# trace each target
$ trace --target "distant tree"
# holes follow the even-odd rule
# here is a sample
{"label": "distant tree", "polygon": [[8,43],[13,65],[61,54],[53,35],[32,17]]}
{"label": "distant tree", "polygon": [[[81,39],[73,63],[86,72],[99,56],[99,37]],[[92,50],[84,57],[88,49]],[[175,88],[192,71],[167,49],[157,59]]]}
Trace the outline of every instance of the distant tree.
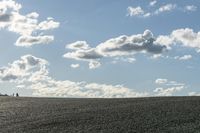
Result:
{"label": "distant tree", "polygon": [[16,93],[16,97],[19,97],[19,95],[20,94]]}

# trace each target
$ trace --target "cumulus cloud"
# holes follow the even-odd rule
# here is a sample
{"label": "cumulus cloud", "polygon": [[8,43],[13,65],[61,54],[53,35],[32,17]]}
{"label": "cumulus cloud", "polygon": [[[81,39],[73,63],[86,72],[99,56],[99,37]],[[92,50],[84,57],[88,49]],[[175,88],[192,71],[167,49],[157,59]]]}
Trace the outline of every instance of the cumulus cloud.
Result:
{"label": "cumulus cloud", "polygon": [[193,5],[188,5],[184,7],[185,11],[189,11],[192,12],[197,10],[197,7]]}
{"label": "cumulus cloud", "polygon": [[78,64],[71,64],[71,66],[70,64],[71,68],[77,68],[81,66]]}
{"label": "cumulus cloud", "polygon": [[[89,46],[89,44],[85,41],[78,41],[67,45],[66,47],[67,49],[72,50],[63,55],[63,57],[77,60],[81,60],[90,62],[91,60],[95,60],[99,62],[102,58],[110,58],[115,60],[115,61],[112,62],[118,62],[115,59],[119,58],[121,61],[125,61],[125,59],[128,63],[128,58],[132,57],[136,54],[141,53],[148,53],[152,54],[151,58],[155,59],[156,58],[163,57],[162,54],[166,51],[171,50],[174,45],[178,45],[186,47],[195,48],[197,52],[199,51],[200,47],[200,32],[194,32],[193,29],[187,28],[183,29],[178,29],[174,30],[168,35],[160,35],[156,38],[150,30],[145,30],[143,34],[138,34],[129,36],[125,35],[122,35],[118,37],[109,39],[106,41],[99,44],[95,47],[93,48]],[[184,55],[183,57],[179,56],[175,57],[176,59],[183,60],[188,60],[192,58],[192,56],[190,55]],[[135,61],[134,59],[132,62]]]}
{"label": "cumulus cloud", "polygon": [[[199,32],[194,32],[194,30],[189,28],[184,28],[182,29],[178,29],[174,30],[168,35],[161,35],[156,39],[155,43],[158,43],[164,45],[169,49],[171,49],[171,46],[176,45],[180,45],[185,47],[194,48],[198,51],[199,48],[200,50],[200,32],[198,31]],[[192,57],[186,56],[190,58]]]}
{"label": "cumulus cloud", "polygon": [[54,36],[48,36],[44,35],[46,36],[21,36],[17,39],[16,44],[16,46],[22,46],[27,47],[37,44],[47,44],[53,41],[54,40]]}
{"label": "cumulus cloud", "polygon": [[196,92],[189,92],[188,95],[191,96],[200,96],[200,93]]}
{"label": "cumulus cloud", "polygon": [[102,55],[97,52],[96,49],[92,48],[91,49],[85,50],[79,50],[71,52],[69,52],[63,55],[63,57],[68,58],[74,59],[77,60],[83,60],[88,61],[97,59],[102,58]]}
{"label": "cumulus cloud", "polygon": [[159,85],[172,86],[183,86],[186,85],[182,83],[178,83],[177,81],[171,81],[167,79],[163,78],[159,78],[155,80],[155,84]]}
{"label": "cumulus cloud", "polygon": [[93,60],[89,62],[89,68],[91,69],[95,69],[101,66],[101,63],[97,61]]}
{"label": "cumulus cloud", "polygon": [[133,63],[137,60],[136,59],[132,57],[117,57],[113,59],[115,60],[111,62],[114,64],[115,64],[122,61],[124,62]]}
{"label": "cumulus cloud", "polygon": [[37,58],[31,55],[25,55],[21,57],[20,60],[17,60],[10,64],[8,64],[8,67],[1,67],[0,70],[0,80],[3,81],[22,82],[21,81],[28,76],[32,75],[32,70],[41,70],[41,68],[46,66],[48,63],[47,61],[39,58]]}
{"label": "cumulus cloud", "polygon": [[168,80],[167,79],[163,79],[159,78],[160,79],[156,79],[155,82],[157,84],[164,84],[168,82]]}
{"label": "cumulus cloud", "polygon": [[66,48],[69,49],[75,50],[79,50],[84,49],[82,50],[90,49],[89,44],[88,45],[86,41],[76,41],[76,42],[66,45]]}
{"label": "cumulus cloud", "polygon": [[182,56],[178,56],[174,57],[175,59],[180,60],[188,60],[192,59],[192,55],[186,55]]}
{"label": "cumulus cloud", "polygon": [[60,24],[59,22],[56,22],[52,19],[54,18],[48,18],[48,20],[40,22],[38,25],[38,28],[41,30],[48,30],[56,28],[58,28]]}
{"label": "cumulus cloud", "polygon": [[155,80],[155,84],[160,86],[153,90],[153,92],[154,92],[156,96],[170,96],[177,92],[178,92],[184,89],[185,88],[185,84],[181,83],[179,83],[176,81],[171,81],[167,79],[161,78],[159,78]]}
{"label": "cumulus cloud", "polygon": [[180,43],[187,47],[198,48],[200,48],[200,32],[195,33],[193,30],[194,29],[186,28],[184,29],[180,29],[174,30],[171,34],[171,38],[178,43]]}
{"label": "cumulus cloud", "polygon": [[156,43],[161,44],[165,45],[168,49],[171,49],[171,46],[170,45],[174,43],[174,41],[171,37],[167,36],[165,36],[161,35],[157,37],[155,43],[158,44]]}
{"label": "cumulus cloud", "polygon": [[[155,0],[149,2],[149,6],[146,10],[141,8],[140,6],[134,7],[129,6],[127,9],[128,15],[128,16],[132,17],[137,16],[137,17],[146,18],[152,16],[159,15],[166,12],[171,12],[176,9],[181,9],[178,11],[187,12],[193,12],[197,10],[197,7],[193,5],[187,5],[184,7],[179,7],[175,4],[170,3],[163,5],[162,5],[156,9],[154,9],[156,5],[157,3],[157,1]],[[153,9],[151,9],[152,7]]]}
{"label": "cumulus cloud", "polygon": [[185,87],[183,86],[177,86],[177,87],[163,88],[157,88],[153,91],[158,94],[155,95],[160,96],[171,96],[175,93],[180,91]]}
{"label": "cumulus cloud", "polygon": [[168,12],[174,10],[176,8],[176,4],[167,4],[162,6],[153,13],[158,14],[165,12]]}
{"label": "cumulus cloud", "polygon": [[148,4],[151,6],[156,6],[154,5],[158,2],[155,0],[152,1]]}
{"label": "cumulus cloud", "polygon": [[76,82],[68,80],[56,80],[49,76],[48,65],[49,63],[44,59],[38,58],[31,55],[24,55],[26,56],[22,56],[19,60],[14,61],[14,62],[9,64],[8,67],[4,67],[0,68],[0,78],[1,82],[14,82],[16,83],[16,87],[21,87],[29,89],[31,89],[33,93],[33,95],[38,96],[64,97],[84,97],[105,98],[126,97],[141,97],[148,96],[148,93],[144,92],[137,92],[132,89],[125,87],[121,85],[113,85],[103,84],[82,82]]}
{"label": "cumulus cloud", "polygon": [[[32,38],[46,38],[46,36],[42,37],[41,35],[37,35],[39,34],[43,31],[45,31],[57,28],[59,27],[60,23],[53,20],[53,18],[47,18],[47,20],[39,22],[38,20],[39,14],[35,12],[32,12],[25,15],[20,14],[20,10],[22,7],[22,5],[13,0],[2,0],[4,1],[0,1],[0,30],[3,29],[16,33],[20,35],[20,37],[16,43],[17,44],[19,44],[16,46],[30,46],[34,45],[34,44],[44,43],[43,41],[39,41],[36,43],[34,40],[32,44],[29,40],[27,44],[27,45],[23,41],[21,45],[19,39],[25,38],[24,37],[24,36],[28,36]],[[51,41],[49,39],[48,43],[54,40],[51,39]]]}
{"label": "cumulus cloud", "polygon": [[119,37],[110,39],[103,43],[97,46],[98,51],[106,56],[111,56],[128,55],[138,52],[148,52],[154,54],[158,54],[163,52],[166,48],[166,46],[164,45],[155,44],[155,39],[151,31],[149,30],[145,30],[143,34],[140,34],[129,36],[124,35]]}
{"label": "cumulus cloud", "polygon": [[41,83],[41,82],[31,85],[31,88],[34,90],[33,95],[40,96],[68,97],[75,97],[88,98],[86,97],[93,98],[114,98],[133,97],[143,97],[148,95],[149,94],[145,93],[136,92],[131,89],[118,85],[115,86],[111,85],[101,84],[93,83],[77,82],[67,81],[62,81],[50,80],[50,82],[48,81],[45,83]]}
{"label": "cumulus cloud", "polygon": [[[156,40],[153,34],[150,30],[145,30],[143,34],[138,34],[129,36],[125,35],[120,36],[115,38],[112,38],[100,44],[93,48],[91,48],[87,42],[83,41],[79,41],[66,45],[66,48],[74,51],[67,52],[67,53],[63,55],[63,57],[78,60],[88,61],[91,64],[95,64],[90,61],[95,62],[99,61],[102,58],[112,58],[126,56],[123,58],[131,56],[138,53],[142,53],[159,54],[163,53],[167,48],[167,46],[160,44],[157,42],[155,43]],[[126,59],[131,62],[136,61],[133,59]],[[94,63],[99,65],[95,65],[100,67],[100,63]],[[90,65],[88,66],[92,66],[94,65]]]}
{"label": "cumulus cloud", "polygon": [[132,7],[130,5],[127,9],[128,13],[128,16],[139,16],[144,14],[144,11],[143,10],[140,6],[136,7]]}

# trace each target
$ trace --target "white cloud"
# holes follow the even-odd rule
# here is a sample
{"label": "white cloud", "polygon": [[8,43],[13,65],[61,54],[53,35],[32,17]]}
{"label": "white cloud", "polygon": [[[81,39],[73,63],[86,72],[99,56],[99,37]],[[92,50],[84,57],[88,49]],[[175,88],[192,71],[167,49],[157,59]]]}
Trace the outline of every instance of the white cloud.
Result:
{"label": "white cloud", "polygon": [[83,50],[78,50],[71,52],[69,52],[63,55],[63,57],[67,58],[76,59],[74,60],[79,60],[88,61],[102,58],[102,55],[97,52],[96,49],[92,48],[91,49]]}
{"label": "white cloud", "polygon": [[101,63],[97,61],[93,60],[92,59],[89,63],[89,68],[91,69],[95,69],[101,66]]}
{"label": "white cloud", "polygon": [[24,80],[24,78],[28,77],[28,76],[32,75],[32,70],[40,70],[49,63],[47,61],[43,59],[37,58],[31,55],[25,55],[21,57],[20,60],[17,60],[10,64],[8,64],[8,67],[4,67],[0,68],[0,79],[1,81],[5,81],[20,82]]}
{"label": "white cloud", "polygon": [[[167,46],[160,44],[157,42],[155,43],[156,40],[153,34],[150,30],[145,30],[143,34],[138,34],[129,36],[125,35],[120,36],[115,38],[112,38],[100,44],[93,48],[90,47],[87,42],[83,41],[78,41],[67,45],[66,48],[73,51],[68,52],[62,56],[65,58],[68,58],[78,60],[86,61],[91,62],[91,60],[93,61],[97,61],[101,59],[102,58],[109,58],[122,57],[123,55],[123,60],[128,62],[132,62],[136,60],[134,59],[129,57],[135,54],[140,53],[149,53],[154,55],[163,53],[167,48]],[[93,65],[88,65],[91,66]]]}
{"label": "white cloud", "polygon": [[46,21],[42,21],[42,22],[38,24],[38,28],[41,30],[47,30],[51,29],[58,28],[60,24],[59,22],[55,22],[53,19],[49,19]]}
{"label": "white cloud", "polygon": [[183,56],[176,56],[175,59],[182,60],[188,60],[192,59],[192,55],[185,55]]}
{"label": "white cloud", "polygon": [[10,0],[3,0],[1,1],[0,2],[0,13],[4,14],[5,13],[10,11],[8,10],[12,10],[18,12],[22,7],[22,5],[18,3],[14,2],[16,1]]}
{"label": "white cloud", "polygon": [[182,83],[178,83],[177,81],[171,81],[167,79],[161,78],[159,78],[155,80],[155,84],[159,85],[172,86],[183,86],[186,84]]}
{"label": "white cloud", "polygon": [[200,47],[200,32],[194,32],[193,29],[187,28],[183,29],[177,29],[172,31],[170,35],[161,35],[156,39],[155,43],[160,43],[158,44],[167,46],[168,49],[171,49],[171,46],[174,45],[181,45],[187,47],[194,48],[198,50]]}
{"label": "white cloud", "polygon": [[172,96],[173,94],[182,90],[185,88],[185,84],[176,82],[177,81],[171,81],[167,79],[165,79],[159,78],[155,80],[155,84],[159,85],[160,86],[152,91],[154,92],[156,96]]}
{"label": "white cloud", "polygon": [[170,45],[173,44],[174,40],[168,36],[165,36],[161,35],[157,37],[155,43],[159,44],[163,44],[163,45],[167,46],[168,49],[171,49]]}
{"label": "white cloud", "polygon": [[16,44],[14,45],[19,46],[29,47],[36,44],[47,44],[53,41],[54,40],[54,36],[20,36],[16,42]]}
{"label": "white cloud", "polygon": [[200,93],[196,92],[189,92],[189,94],[187,95],[192,96],[200,96]]}
{"label": "white cloud", "polygon": [[193,5],[188,5],[184,7],[185,11],[192,11],[192,12],[197,10],[197,7]]}
{"label": "white cloud", "polygon": [[150,12],[148,12],[143,15],[144,18],[149,17],[152,15]]}
{"label": "white cloud", "polygon": [[154,5],[158,2],[155,0],[152,1],[148,4],[151,6],[156,6]]}
{"label": "white cloud", "polygon": [[180,91],[185,87],[183,86],[177,86],[177,87],[163,88],[157,88],[153,91],[155,92],[157,96],[171,96],[175,93]]}
{"label": "white cloud", "polygon": [[159,13],[167,12],[171,11],[176,8],[176,4],[167,4],[162,6],[153,13],[157,14],[161,14]]}
{"label": "white cloud", "polygon": [[33,55],[27,55],[23,56],[19,59],[8,65],[8,67],[4,67],[0,68],[0,80],[3,82],[14,82],[16,83],[16,87],[22,87],[27,89],[31,89],[33,93],[33,95],[38,96],[64,97],[85,97],[104,98],[125,97],[141,97],[148,96],[148,93],[144,92],[137,92],[132,89],[127,88],[121,85],[112,85],[93,83],[80,82],[76,82],[68,80],[56,80],[49,76],[48,65],[49,64],[46,60],[32,56]]}
{"label": "white cloud", "polygon": [[[43,37],[37,35],[41,33],[40,32],[56,28],[58,28],[60,24],[59,22],[55,22],[53,19],[53,18],[45,20],[46,21],[38,22],[38,20],[39,14],[35,12],[32,12],[25,15],[20,14],[20,10],[22,7],[22,5],[17,3],[13,0],[2,0],[4,1],[0,1],[0,30],[3,29],[16,33],[24,37],[25,36],[30,36],[36,38],[46,38],[45,36]],[[39,43],[29,43],[26,45],[24,44],[19,44],[19,41],[17,42],[19,45],[16,46],[30,46]],[[50,40],[53,41],[53,39]]]}
{"label": "white cloud", "polygon": [[71,64],[71,66],[70,64],[71,68],[79,68],[81,66],[78,64]]}
{"label": "white cloud", "polygon": [[127,9],[128,11],[128,15],[131,16],[139,16],[144,14],[144,13],[143,9],[139,6],[137,7],[133,7],[129,6]]}
{"label": "white cloud", "polygon": [[[193,5],[187,5],[184,7],[179,7],[175,4],[169,3],[161,6],[155,10],[154,11],[155,6],[157,3],[157,1],[155,0],[149,2],[149,8],[148,6],[147,10],[141,8],[140,6],[134,7],[129,6],[127,9],[128,15],[128,16],[132,17],[137,16],[137,17],[146,18],[152,16],[159,15],[166,12],[170,12],[176,9],[181,9],[177,11],[188,12],[193,12],[197,10],[197,6]],[[151,9],[152,8],[154,9]]]}
{"label": "white cloud", "polygon": [[115,59],[111,62],[114,64],[115,64],[122,61],[124,62],[133,63],[137,60],[136,59],[132,57],[118,57],[114,58]]}
{"label": "white cloud", "polygon": [[198,48],[200,48],[200,32],[195,33],[193,30],[194,29],[186,28],[184,29],[178,29],[173,31],[171,35],[171,36],[174,40],[175,41],[178,43],[180,43],[187,47]]}
{"label": "white cloud", "polygon": [[160,79],[156,79],[155,82],[157,84],[164,84],[168,82],[168,80],[167,79],[163,79],[159,78]]}
{"label": "white cloud", "polygon": [[[123,60],[120,61],[125,61],[125,59],[128,63],[128,57],[132,57],[136,54],[141,53],[143,54],[148,53],[152,54],[151,58],[156,59],[154,58],[164,57],[162,54],[166,51],[170,50],[172,49],[174,45],[178,45],[186,47],[195,48],[198,53],[198,49],[200,49],[200,32],[194,32],[193,29],[187,28],[184,29],[178,29],[174,30],[168,35],[159,35],[158,37],[154,37],[152,32],[149,30],[145,30],[143,34],[137,34],[129,36],[125,35],[120,36],[115,38],[112,38],[100,44],[93,48],[91,48],[87,42],[83,41],[78,41],[74,43],[70,44],[69,44],[65,47],[68,49],[73,50],[63,55],[63,57],[78,60],[88,61],[88,62],[92,60],[97,60],[98,62],[103,58],[108,58],[115,59],[119,57]],[[180,56],[175,57],[176,59],[183,60],[187,60],[192,58],[192,56],[190,55],[186,55],[182,57]],[[112,61],[115,63],[118,61]]]}
{"label": "white cloud", "polygon": [[131,55],[135,53],[142,52],[148,52],[154,54],[158,54],[163,52],[166,48],[166,46],[153,43],[155,42],[155,39],[151,31],[149,30],[145,30],[143,34],[140,34],[129,36],[124,35],[119,37],[110,39],[102,43],[97,46],[97,51],[98,51],[105,56],[109,56],[111,57],[116,56],[127,55]]}
{"label": "white cloud", "polygon": [[79,50],[84,49],[82,50],[90,49],[89,44],[88,45],[86,41],[76,41],[76,42],[69,44],[66,45],[66,48],[69,49],[75,50]]}

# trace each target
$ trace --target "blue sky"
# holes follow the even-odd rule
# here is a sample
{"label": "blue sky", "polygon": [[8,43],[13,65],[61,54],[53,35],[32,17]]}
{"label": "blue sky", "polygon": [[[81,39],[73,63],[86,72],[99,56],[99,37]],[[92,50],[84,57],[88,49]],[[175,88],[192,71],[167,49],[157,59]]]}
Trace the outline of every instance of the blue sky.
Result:
{"label": "blue sky", "polygon": [[6,93],[10,94],[18,92],[24,96],[44,96],[67,97],[126,97],[149,96],[188,95],[199,95],[199,81],[198,76],[200,72],[200,64],[199,60],[200,54],[200,29],[199,24],[200,20],[199,15],[200,2],[198,0],[182,1],[175,0],[164,1],[154,0],[150,1],[140,0],[123,0],[118,1],[92,0],[83,1],[79,0],[70,0],[50,1],[18,0],[14,1],[10,0],[0,0],[0,37],[1,41],[0,48],[1,57],[0,62],[0,93]]}

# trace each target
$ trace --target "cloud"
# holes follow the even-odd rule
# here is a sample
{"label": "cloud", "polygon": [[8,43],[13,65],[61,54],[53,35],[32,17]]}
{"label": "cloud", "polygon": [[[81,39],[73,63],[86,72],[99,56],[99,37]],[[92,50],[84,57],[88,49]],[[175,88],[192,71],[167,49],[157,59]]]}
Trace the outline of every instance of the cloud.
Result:
{"label": "cloud", "polygon": [[175,93],[180,91],[185,87],[183,86],[177,86],[177,87],[163,88],[157,88],[153,91],[158,94],[155,95],[160,96],[171,96]]}
{"label": "cloud", "polygon": [[137,60],[135,58],[131,57],[117,57],[113,59],[115,60],[111,62],[114,64],[115,64],[122,61],[123,62],[133,63]]}
{"label": "cloud", "polygon": [[[47,18],[47,20],[39,22],[39,18],[38,20],[39,14],[35,12],[32,12],[25,15],[20,14],[20,11],[22,7],[22,5],[18,3],[13,0],[2,0],[4,1],[0,1],[0,30],[3,29],[16,33],[20,35],[20,37],[18,40],[25,36],[28,36],[33,38],[46,38],[46,35],[43,37],[40,34],[41,32],[57,28],[59,27],[60,23],[53,20],[55,19],[51,18]],[[24,46],[26,47],[41,43],[43,43],[43,41],[38,41],[36,44],[33,40],[33,43],[29,42],[28,41],[27,46],[23,41],[21,45],[19,40],[17,43],[16,41],[17,46]],[[49,40],[48,43],[49,43],[54,40],[52,38],[50,42]]]}
{"label": "cloud", "polygon": [[155,84],[159,85],[170,86],[184,86],[186,85],[182,83],[178,83],[177,81],[171,81],[167,79],[163,78],[159,78],[155,80]]}
{"label": "cloud", "polygon": [[187,95],[192,96],[200,96],[200,93],[196,92],[189,92],[189,94]]}
{"label": "cloud", "polygon": [[130,5],[127,9],[128,13],[128,16],[139,16],[144,14],[144,11],[143,10],[140,6],[136,7],[132,7]]}
{"label": "cloud", "polygon": [[167,4],[162,6],[153,13],[158,14],[165,12],[168,12],[174,10],[176,8],[176,4]]}
{"label": "cloud", "polygon": [[185,11],[189,11],[192,12],[197,10],[197,7],[193,5],[188,5],[184,7]]}
{"label": "cloud", "polygon": [[160,44],[164,45],[169,49],[171,49],[170,45],[174,43],[174,41],[171,37],[167,36],[166,36],[161,35],[157,37],[155,41],[156,44]]}
{"label": "cloud", "polygon": [[151,6],[156,6],[154,5],[158,2],[155,0],[152,1],[148,4]]}
{"label": "cloud", "polygon": [[47,61],[39,58],[37,58],[31,55],[24,55],[18,60],[17,60],[10,64],[8,64],[8,67],[4,67],[0,68],[0,81],[17,82],[24,81],[22,80],[28,76],[32,75],[31,71],[34,70],[38,70],[43,69],[41,68],[45,66],[49,63]]}
{"label": "cloud", "polygon": [[164,84],[168,82],[168,80],[167,79],[163,79],[159,78],[160,79],[156,79],[155,82],[157,84]]}
{"label": "cloud", "polygon": [[171,34],[171,38],[178,43],[180,43],[187,47],[198,48],[200,48],[200,32],[195,33],[193,30],[194,29],[186,28],[184,29],[180,29],[174,30]]}
{"label": "cloud", "polygon": [[63,55],[63,57],[68,58],[74,59],[77,60],[81,60],[88,61],[102,58],[102,55],[97,52],[94,48],[90,48],[92,49],[84,50],[79,50],[71,52],[69,52]]}
{"label": "cloud", "polygon": [[27,47],[37,44],[47,44],[53,41],[54,40],[54,36],[48,36],[44,35],[46,36],[20,36],[17,40],[15,45],[18,46],[22,46]]}
{"label": "cloud", "polygon": [[48,96],[55,97],[72,97],[91,98],[116,98],[135,97],[143,97],[149,95],[146,93],[142,93],[136,92],[128,88],[118,85],[115,86],[111,85],[102,84],[92,83],[76,82],[68,81],[58,81],[52,80],[49,82],[48,80],[46,83],[42,83],[40,82],[32,85],[31,87],[34,91],[33,90],[33,95],[38,96]]}
{"label": "cloud", "polygon": [[158,54],[163,52],[166,48],[166,46],[153,43],[155,42],[155,39],[151,31],[149,30],[145,30],[143,34],[140,34],[129,36],[124,35],[119,37],[110,39],[105,42],[98,45],[97,47],[98,51],[106,56],[113,56],[128,55],[139,52],[146,52],[154,54]]}
{"label": "cloud", "polygon": [[49,18],[48,20],[40,22],[38,25],[38,29],[43,30],[48,30],[58,28],[60,24],[59,22],[56,22],[52,19],[54,18]]}
{"label": "cloud", "polygon": [[[176,29],[172,31],[169,35],[159,35],[156,38],[150,30],[145,30],[144,33],[127,36],[128,35],[122,35],[118,37],[109,39],[99,44],[95,47],[94,48],[90,47],[88,43],[85,41],[79,41],[66,45],[66,49],[72,50],[63,55],[64,58],[68,58],[78,60],[86,61],[90,62],[91,60],[100,62],[101,59],[108,58],[116,60],[112,62],[117,62],[116,57],[120,59],[121,61],[125,61],[125,59],[128,63],[128,58],[132,58],[136,54],[143,54],[148,53],[152,54],[151,58],[154,58],[163,57],[162,55],[165,51],[172,50],[172,49],[174,45],[178,45],[186,47],[195,48],[197,52],[200,48],[200,32],[194,32],[193,29],[187,28],[183,29]],[[183,57],[179,56],[175,57],[176,59],[183,60],[187,60],[192,58],[192,56],[190,55],[186,55]]]}
{"label": "cloud", "polygon": [[78,64],[71,64],[71,66],[70,64],[71,68],[77,68],[81,66]]}
{"label": "cloud", "polygon": [[10,0],[4,0],[0,1],[0,12],[2,13],[9,12],[9,10],[17,11],[18,12],[22,7],[22,5],[18,3],[14,2],[16,1]]}
{"label": "cloud", "polygon": [[[132,17],[137,16],[137,17],[146,18],[148,17],[163,14],[161,13],[171,12],[176,9],[181,9],[178,11],[187,12],[193,12],[197,10],[197,7],[193,5],[188,5],[184,7],[179,7],[175,4],[170,3],[163,5],[162,5],[156,9],[154,9],[156,5],[157,3],[157,1],[155,0],[149,2],[149,8],[148,6],[147,10],[141,8],[140,6],[134,7],[129,6],[127,9],[128,15],[128,16]],[[153,9],[151,9],[152,7]]]}
{"label": "cloud", "polygon": [[28,55],[24,55],[26,56],[22,56],[19,60],[14,61],[14,62],[9,64],[8,67],[4,67],[0,68],[0,78],[1,82],[12,82],[16,83],[16,87],[21,87],[32,90],[34,96],[68,97],[80,97],[101,98],[106,98],[127,97],[141,97],[148,96],[148,93],[144,92],[137,92],[132,89],[125,87],[121,85],[112,85],[104,84],[92,83],[88,83],[84,81],[80,82],[76,82],[68,80],[56,80],[49,76],[48,64],[49,64],[45,59],[34,57],[36,56]]}
{"label": "cloud", "polygon": [[68,49],[75,50],[79,50],[84,49],[82,50],[90,49],[89,44],[88,45],[86,41],[76,41],[76,42],[66,45],[67,50]]}
{"label": "cloud", "polygon": [[[149,30],[145,30],[143,34],[138,34],[129,36],[125,35],[120,36],[115,38],[112,38],[100,44],[93,48],[91,48],[87,42],[83,41],[79,41],[66,45],[66,48],[73,51],[68,52],[62,56],[65,58],[68,58],[78,60],[87,61],[91,63],[89,64],[94,64],[90,62],[96,62],[103,58],[112,58],[125,56],[123,58],[131,56],[138,53],[146,53],[155,54],[160,54],[167,50],[167,46],[159,44],[157,41],[155,44],[156,39],[153,35],[153,33]],[[134,59],[127,60],[131,62],[135,61],[135,59]],[[96,64],[100,64],[98,63],[94,63]],[[94,65],[90,65],[88,66],[92,66]],[[91,68],[95,68],[97,67],[93,67]],[[101,65],[96,65],[99,66]]]}
{"label": "cloud", "polygon": [[91,69],[95,69],[101,66],[101,63],[97,61],[93,60],[89,62],[89,68]]}
{"label": "cloud", "polygon": [[163,78],[159,78],[155,80],[155,84],[160,86],[155,89],[152,91],[156,94],[153,95],[158,96],[172,96],[173,94],[178,92],[184,89],[185,88],[185,84],[181,83],[179,83],[176,81],[171,81],[167,79]]}
{"label": "cloud", "polygon": [[175,59],[182,60],[188,60],[192,59],[192,55],[185,55],[183,56],[176,56]]}
{"label": "cloud", "polygon": [[159,43],[160,45],[164,45],[169,49],[171,49],[171,46],[176,45],[180,45],[185,47],[194,48],[198,51],[199,48],[200,50],[200,32],[198,31],[199,32],[194,32],[193,29],[188,28],[184,28],[182,29],[178,29],[174,30],[168,35],[161,35],[156,39],[155,43]]}

